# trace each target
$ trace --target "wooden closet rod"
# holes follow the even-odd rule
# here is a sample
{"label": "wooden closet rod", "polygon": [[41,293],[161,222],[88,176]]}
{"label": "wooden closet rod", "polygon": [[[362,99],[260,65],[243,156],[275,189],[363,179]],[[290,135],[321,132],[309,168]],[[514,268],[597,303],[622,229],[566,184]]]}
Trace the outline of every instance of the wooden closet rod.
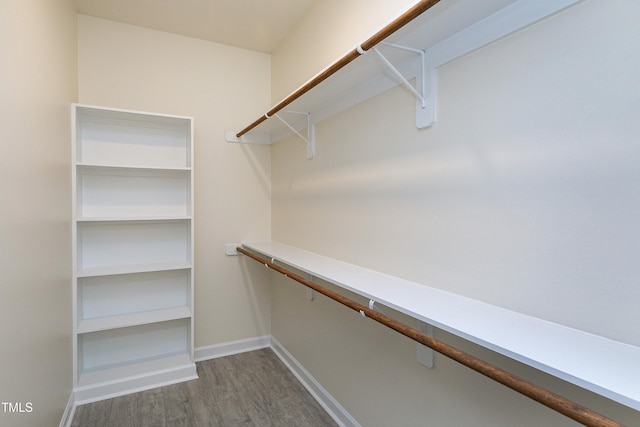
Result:
{"label": "wooden closet rod", "polygon": [[[272,116],[331,76],[361,55],[358,51],[357,47],[349,52],[330,66],[317,75],[273,107],[264,115],[236,134],[239,138]],[[411,8],[365,41],[359,46],[363,51],[367,51],[402,27],[439,2],[441,0],[421,0]]]}
{"label": "wooden closet rod", "polygon": [[618,423],[579,404],[575,403],[540,386],[525,380],[434,338],[370,308],[312,282],[268,260],[263,259],[256,255],[238,246],[237,251],[258,262],[360,313],[458,362],[570,418],[587,426],[598,427],[624,427]]}

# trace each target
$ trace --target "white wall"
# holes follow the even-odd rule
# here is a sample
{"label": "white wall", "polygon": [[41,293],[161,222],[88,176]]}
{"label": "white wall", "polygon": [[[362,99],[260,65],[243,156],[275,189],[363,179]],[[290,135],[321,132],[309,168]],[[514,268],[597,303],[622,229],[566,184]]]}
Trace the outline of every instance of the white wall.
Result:
{"label": "white wall", "polygon": [[[279,241],[639,346],[637,331],[640,269],[640,186],[639,103],[640,37],[634,17],[640,16],[640,4],[631,0],[604,2],[590,0],[438,69],[438,120],[432,129],[415,130],[413,98],[402,89],[392,90],[316,126],[317,157],[307,162],[303,145],[293,138],[272,148],[273,181],[273,239]],[[304,290],[277,277],[272,297],[272,334],[334,395],[361,424],[371,426],[447,425],[573,425],[567,419],[438,356],[434,371],[416,364],[414,344],[322,298],[307,302]],[[439,336],[627,424],[640,426],[640,413],[610,402],[438,332]],[[280,87],[300,73],[305,79],[319,70],[300,70],[313,50],[294,48],[274,54],[274,85]],[[306,26],[297,37],[309,39],[332,29]],[[352,47],[348,45],[333,48],[344,52]]]}
{"label": "white wall", "polygon": [[72,1],[9,0],[0,2],[0,270],[0,402],[20,403],[23,410],[28,411],[27,403],[31,403],[32,412],[10,413],[7,405],[0,406],[0,426],[57,426],[60,421],[72,389],[71,318],[71,259],[70,104],[76,98],[76,43],[75,8]]}
{"label": "white wall", "polygon": [[267,55],[176,35],[79,15],[78,20],[78,41],[79,99],[81,103],[172,114],[193,116],[195,126],[195,348],[268,334],[270,329],[270,289],[263,281],[264,275],[261,270],[244,280],[241,257],[225,257],[223,244],[270,237],[270,147],[252,147],[226,143],[224,139],[224,129],[238,129],[267,107],[269,101],[270,59]]}

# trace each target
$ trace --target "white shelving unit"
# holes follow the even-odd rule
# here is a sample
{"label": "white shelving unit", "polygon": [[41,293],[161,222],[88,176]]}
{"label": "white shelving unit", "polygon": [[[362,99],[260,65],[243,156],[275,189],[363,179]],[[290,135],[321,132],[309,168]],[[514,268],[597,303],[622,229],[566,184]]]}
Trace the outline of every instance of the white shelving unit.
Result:
{"label": "white shelving unit", "polygon": [[72,176],[73,196],[74,382],[76,403],[93,401],[151,387],[197,378],[193,354],[193,122],[189,117],[171,116],[74,104],[72,108],[73,150]]}
{"label": "white shelving unit", "polygon": [[273,241],[244,242],[242,246],[278,263],[284,264],[331,283],[426,323],[442,329],[516,360],[637,410],[640,410],[640,348],[492,305],[327,257]]}

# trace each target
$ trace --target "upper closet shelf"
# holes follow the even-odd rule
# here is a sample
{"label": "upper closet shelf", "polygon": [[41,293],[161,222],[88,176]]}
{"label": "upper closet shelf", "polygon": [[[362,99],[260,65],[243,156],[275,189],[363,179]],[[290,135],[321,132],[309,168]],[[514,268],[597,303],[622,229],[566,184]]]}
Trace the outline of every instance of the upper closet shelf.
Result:
{"label": "upper closet shelf", "polygon": [[416,102],[416,127],[421,128],[431,126],[435,120],[435,94],[433,73],[438,67],[576,3],[580,0],[457,0],[421,0],[380,30],[347,53],[274,106],[263,115],[240,131],[226,131],[225,139],[229,142],[272,144],[296,133],[307,145],[307,159],[315,155],[315,124],[339,112],[399,85],[404,86]]}

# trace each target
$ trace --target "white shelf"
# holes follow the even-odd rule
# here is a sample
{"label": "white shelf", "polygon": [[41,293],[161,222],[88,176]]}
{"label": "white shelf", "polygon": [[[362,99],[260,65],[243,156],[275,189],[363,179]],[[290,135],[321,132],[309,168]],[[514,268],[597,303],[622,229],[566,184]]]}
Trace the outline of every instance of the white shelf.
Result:
{"label": "white shelf", "polygon": [[153,360],[164,357],[169,354],[173,354],[190,352],[190,336],[191,324],[190,319],[183,318],[171,320],[116,328],[78,334],[78,350],[81,357],[81,362],[78,367],[81,373],[91,372],[129,364],[144,360]]}
{"label": "white shelf", "polygon": [[191,171],[187,169],[130,168],[94,166],[77,167],[76,182],[76,214],[78,218],[111,217],[128,217],[153,216],[164,217],[188,217],[192,214],[190,209],[191,187]]}
{"label": "white shelf", "polygon": [[127,314],[127,315],[112,316],[81,320],[77,328],[77,333],[80,334],[95,332],[104,330],[128,327],[179,319],[189,318],[191,315],[191,310],[187,307],[174,308]]}
{"label": "white shelf", "polygon": [[149,172],[158,171],[162,172],[171,171],[191,171],[191,167],[173,167],[169,166],[165,167],[148,166],[140,164],[134,164],[130,165],[89,163],[77,162],[76,165],[79,173],[106,173],[122,171],[138,171]]}
{"label": "white shelf", "polygon": [[104,216],[102,217],[78,217],[77,220],[78,223],[87,222],[148,222],[152,221],[157,222],[168,221],[187,221],[193,218],[190,216],[168,216],[141,216],[137,217],[133,216],[111,217]]}
{"label": "white shelf", "polygon": [[273,241],[243,242],[244,247],[360,295],[454,334],[504,355],[637,410],[640,409],[640,348],[536,318],[413,282],[343,262]]}
{"label": "white shelf", "polygon": [[77,263],[79,271],[94,268],[106,268],[133,265],[188,262],[191,258],[191,226],[190,221],[112,221],[104,222],[82,222],[78,223]]}
{"label": "white shelf", "polygon": [[167,262],[163,263],[135,264],[128,265],[86,268],[78,270],[77,276],[79,278],[114,275],[118,275],[145,272],[166,271],[192,268],[191,262]]}
{"label": "white shelf", "polygon": [[[440,2],[407,23],[375,46],[387,59],[392,66],[407,81],[414,79],[425,86],[426,108],[416,103],[416,126],[421,127],[429,126],[435,119],[435,86],[434,71],[441,66],[576,3],[582,0],[456,0]],[[358,47],[354,48],[270,109],[264,116],[269,117],[238,139],[235,131],[227,131],[225,137],[228,142],[263,143],[275,143],[293,134],[290,127],[305,136],[309,121],[312,125],[394,87],[403,84],[372,48],[353,60],[346,60],[357,53]],[[426,52],[424,73],[421,68],[421,57],[413,52],[388,45],[393,44]],[[385,34],[384,28],[360,44],[365,46],[380,33]],[[287,113],[287,111],[310,114],[310,120],[304,115]],[[338,69],[327,77],[325,71]],[[287,122],[288,126],[279,119],[276,114]],[[411,92],[408,102],[415,98]],[[429,117],[424,119],[425,108]],[[264,119],[260,117],[253,124]]]}
{"label": "white shelf", "polygon": [[191,140],[192,136],[192,118],[154,114],[126,110],[110,109],[91,106],[77,105],[75,126],[76,140],[76,163],[84,164],[114,165],[136,167],[144,165],[149,168],[188,168],[192,166]]}
{"label": "white shelf", "polygon": [[[191,269],[186,269],[172,270],[148,271],[114,275],[100,275],[78,278],[77,289],[77,318],[81,323],[95,319],[144,313],[155,320],[158,316],[150,315],[157,311],[186,308],[190,307],[191,295]],[[175,313],[166,313],[162,316],[174,317]]]}

